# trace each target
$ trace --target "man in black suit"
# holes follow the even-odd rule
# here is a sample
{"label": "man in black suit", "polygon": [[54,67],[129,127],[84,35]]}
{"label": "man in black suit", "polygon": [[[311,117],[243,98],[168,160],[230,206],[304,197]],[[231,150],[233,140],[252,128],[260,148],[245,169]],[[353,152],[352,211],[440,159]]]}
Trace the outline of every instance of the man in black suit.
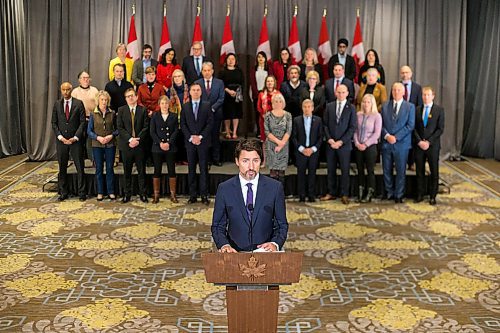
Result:
{"label": "man in black suit", "polygon": [[429,187],[430,198],[429,202],[432,206],[436,204],[436,196],[438,191],[439,167],[440,138],[444,130],[445,116],[443,108],[433,103],[435,96],[434,90],[430,87],[424,87],[422,90],[423,106],[419,106],[416,111],[415,128],[413,132],[415,145],[414,145],[417,180],[417,197],[415,202],[419,202],[423,201],[423,196],[425,189],[425,161],[428,160],[430,171],[430,189]]}
{"label": "man in black suit", "polygon": [[334,102],[336,99],[335,92],[337,87],[342,84],[346,85],[349,93],[348,97],[348,101],[352,104],[354,103],[355,94],[354,83],[349,79],[345,77],[345,72],[344,67],[341,63],[336,63],[333,67],[333,77],[325,82],[325,87],[326,103]]}
{"label": "man in black suit", "polygon": [[300,202],[305,202],[306,192],[306,170],[308,170],[308,189],[307,194],[309,202],[315,202],[315,183],[316,171],[319,159],[319,150],[321,146],[323,138],[323,126],[321,118],[313,114],[314,104],[310,99],[305,99],[302,104],[303,115],[296,117],[293,121],[292,140],[296,149],[296,163],[297,171],[298,193]]}
{"label": "man in black suit", "polygon": [[304,89],[308,90],[309,88],[307,84],[303,81],[299,79],[300,77],[300,67],[296,65],[293,65],[289,67],[288,66],[287,75],[289,79],[285,81],[281,84],[280,91],[283,96],[285,100],[286,104],[285,110],[289,112],[293,116],[291,117],[296,117],[302,114],[301,101],[301,94]]}
{"label": "man in black suit", "polygon": [[194,42],[192,46],[192,54],[194,55],[189,55],[183,58],[182,69],[184,73],[187,85],[191,85],[194,82],[202,77],[202,64],[207,61],[208,61],[207,57],[202,55],[203,49],[203,45],[199,42]]}
{"label": "man in black suit", "polygon": [[82,101],[71,97],[72,85],[68,82],[63,82],[60,87],[63,98],[55,102],[52,114],[52,127],[57,139],[56,148],[59,167],[58,181],[59,195],[58,200],[62,201],[68,198],[67,173],[67,168],[70,154],[73,159],[77,172],[78,193],[80,201],[86,201],[83,150],[84,143],[83,138],[86,123],[85,110]]}
{"label": "man in black suit", "polygon": [[114,78],[106,84],[105,89],[109,94],[111,98],[110,104],[111,110],[117,111],[121,107],[127,105],[124,95],[127,89],[133,88],[132,84],[124,79],[125,71],[125,64],[115,64],[113,67]]}
{"label": "man in black suit", "polygon": [[348,40],[344,38],[339,39],[337,44],[338,48],[338,53],[331,57],[328,63],[328,72],[331,78],[333,78],[333,68],[336,63],[339,63],[343,65],[345,69],[345,75],[349,80],[353,81],[356,76],[356,67],[355,62],[352,56],[351,56],[346,53],[348,45]]}
{"label": "man in black suit", "polygon": [[211,137],[213,118],[213,114],[208,101],[202,101],[202,86],[198,83],[193,83],[190,87],[190,93],[191,101],[184,104],[181,111],[181,129],[184,136],[188,162],[188,175],[189,191],[190,197],[187,203],[196,203],[197,199],[196,184],[196,165],[198,162],[200,171],[200,192],[202,203],[209,205],[208,194],[208,156],[211,143]]}
{"label": "man in black suit", "polygon": [[217,166],[222,166],[220,151],[221,151],[220,144],[220,130],[223,118],[223,104],[225,96],[225,89],[223,81],[213,76],[214,73],[213,64],[208,61],[202,64],[202,78],[196,81],[202,88],[202,93],[201,100],[209,102],[210,108],[213,115],[211,142],[211,148],[212,152],[211,163]]}
{"label": "man in black suit", "polygon": [[335,200],[337,191],[337,178],[336,176],[337,162],[340,166],[341,171],[340,192],[341,200],[343,204],[348,204],[350,174],[349,173],[353,136],[357,125],[357,121],[355,107],[347,101],[348,89],[346,85],[340,85],[336,90],[337,102],[328,103],[326,109],[323,120],[326,139],[328,144],[327,149],[328,185],[328,193],[320,199],[323,201]]}
{"label": "man in black suit", "polygon": [[142,202],[147,203],[148,201],[146,194],[145,181],[145,149],[144,144],[147,140],[149,133],[149,119],[146,108],[137,104],[137,96],[136,91],[132,88],[125,90],[125,97],[128,105],[123,106],[118,109],[117,122],[117,127],[119,132],[118,143],[121,152],[123,160],[125,184],[124,195],[122,199],[122,203],[126,203],[130,201],[132,192],[132,169],[134,162],[138,173],[139,196]]}

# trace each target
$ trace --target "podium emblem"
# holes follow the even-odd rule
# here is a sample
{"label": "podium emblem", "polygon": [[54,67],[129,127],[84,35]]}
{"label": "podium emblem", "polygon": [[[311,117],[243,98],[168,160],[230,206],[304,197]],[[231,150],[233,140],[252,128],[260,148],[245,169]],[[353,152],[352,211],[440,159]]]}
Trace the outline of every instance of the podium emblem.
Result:
{"label": "podium emblem", "polygon": [[258,278],[265,276],[265,273],[267,264],[263,264],[259,265],[257,259],[253,256],[251,256],[248,261],[246,265],[243,264],[239,264],[239,268],[242,275],[253,280],[253,279]]}

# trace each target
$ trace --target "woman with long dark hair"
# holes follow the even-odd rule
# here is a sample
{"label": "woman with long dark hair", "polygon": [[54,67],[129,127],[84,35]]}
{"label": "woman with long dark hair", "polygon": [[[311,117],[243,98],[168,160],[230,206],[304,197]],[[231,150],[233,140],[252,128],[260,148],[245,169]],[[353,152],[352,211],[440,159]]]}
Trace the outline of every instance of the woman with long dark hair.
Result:
{"label": "woman with long dark hair", "polygon": [[[224,63],[224,67],[219,74],[219,78],[223,81],[225,93],[223,109],[225,132],[226,139],[237,139],[237,133],[239,122],[243,115],[242,109],[244,77],[243,71],[239,68],[236,54],[232,53],[228,53]],[[231,122],[233,126],[233,131],[231,136]]]}
{"label": "woman with long dark hair", "polygon": [[287,80],[287,75],[288,67],[295,64],[291,56],[290,52],[288,48],[285,47],[280,50],[279,58],[273,62],[272,67],[272,74],[276,77],[278,90],[280,87],[282,82]]}
{"label": "woman with long dark hair", "polygon": [[175,50],[172,48],[167,48],[162,55],[157,70],[157,82],[161,83],[168,90],[172,85],[172,78],[173,72],[177,69],[181,69],[181,66],[177,63]]}
{"label": "woman with long dark hair", "polygon": [[378,70],[379,76],[377,82],[385,86],[385,74],[383,66],[380,63],[378,53],[373,49],[369,49],[366,53],[364,65],[360,69],[358,77],[358,82],[361,86],[361,84],[366,84],[366,73],[369,68],[374,68]]}
{"label": "woman with long dark hair", "polygon": [[259,122],[260,114],[257,105],[259,96],[259,92],[265,88],[265,82],[268,75],[272,75],[272,71],[268,61],[266,53],[263,51],[259,51],[257,54],[254,67],[250,71],[249,75],[250,87],[250,97],[254,107],[256,123],[256,135],[259,139],[260,135],[260,129]]}

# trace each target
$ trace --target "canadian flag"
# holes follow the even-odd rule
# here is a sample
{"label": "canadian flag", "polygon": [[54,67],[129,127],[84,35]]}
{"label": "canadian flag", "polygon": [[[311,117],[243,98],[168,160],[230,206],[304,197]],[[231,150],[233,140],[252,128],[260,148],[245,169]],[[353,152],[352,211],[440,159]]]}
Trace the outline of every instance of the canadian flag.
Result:
{"label": "canadian flag", "polygon": [[162,29],[161,39],[160,43],[160,47],[158,53],[158,61],[160,61],[162,56],[166,49],[171,48],[172,46],[170,39],[169,32],[166,15],[164,14],[163,18]]}
{"label": "canadian flag", "polygon": [[220,64],[222,65],[224,62],[227,55],[227,54],[231,53],[235,53],[235,49],[234,44],[231,28],[230,21],[230,16],[226,15],[221,47],[220,56]]}
{"label": "canadian flag", "polygon": [[135,26],[135,15],[132,15],[131,18],[129,32],[126,57],[135,60],[140,58],[140,54],[138,44],[137,36]]}
{"label": "canadian flag", "polygon": [[322,20],[319,38],[318,47],[318,62],[322,65],[324,77],[329,77],[328,72],[328,65],[327,67],[329,61],[332,56],[331,46],[327,27],[326,18],[325,14],[322,18]]}
{"label": "canadian flag", "polygon": [[[354,59],[356,66],[356,72],[359,73],[359,70],[363,65],[365,61],[365,54],[363,44],[362,34],[360,24],[360,19],[359,14],[357,17],[354,36],[353,41],[353,45],[351,54]],[[356,75],[355,81],[357,82],[357,77]]]}
{"label": "canadian flag", "polygon": [[[202,55],[205,56],[205,52],[203,39],[202,34],[200,19],[199,15],[197,15],[195,21],[194,31],[193,32],[192,45],[196,42],[200,42],[202,46]],[[190,55],[193,55],[193,52],[191,48]]]}
{"label": "canadian flag", "polygon": [[260,34],[259,43],[257,49],[256,54],[262,51],[266,54],[268,60],[271,60],[272,58],[268,31],[267,24],[266,16],[264,16],[263,19]]}
{"label": "canadian flag", "polygon": [[290,31],[289,39],[288,44],[288,48],[291,54],[293,64],[294,63],[298,63],[302,60],[302,56],[300,42],[297,25],[296,19],[296,15],[294,15],[292,19],[292,23]]}

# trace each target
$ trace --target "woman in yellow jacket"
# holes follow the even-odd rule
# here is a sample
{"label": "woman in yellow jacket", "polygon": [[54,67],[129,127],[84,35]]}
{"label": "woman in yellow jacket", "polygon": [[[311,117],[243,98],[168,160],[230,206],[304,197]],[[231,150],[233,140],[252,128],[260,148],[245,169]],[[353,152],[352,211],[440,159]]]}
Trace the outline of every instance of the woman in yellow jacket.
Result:
{"label": "woman in yellow jacket", "polygon": [[378,74],[377,69],[373,68],[369,68],[366,75],[367,83],[361,85],[360,89],[357,96],[356,101],[357,110],[361,112],[361,104],[364,94],[372,94],[375,98],[377,109],[380,114],[382,106],[388,99],[386,89],[383,84],[377,82]]}
{"label": "woman in yellow jacket", "polygon": [[132,79],[132,72],[134,60],[126,57],[127,49],[125,44],[119,43],[115,49],[117,57],[110,60],[109,67],[109,79],[110,81],[114,79],[113,68],[115,64],[125,64],[126,69],[125,72],[125,77],[127,81],[133,84]]}

